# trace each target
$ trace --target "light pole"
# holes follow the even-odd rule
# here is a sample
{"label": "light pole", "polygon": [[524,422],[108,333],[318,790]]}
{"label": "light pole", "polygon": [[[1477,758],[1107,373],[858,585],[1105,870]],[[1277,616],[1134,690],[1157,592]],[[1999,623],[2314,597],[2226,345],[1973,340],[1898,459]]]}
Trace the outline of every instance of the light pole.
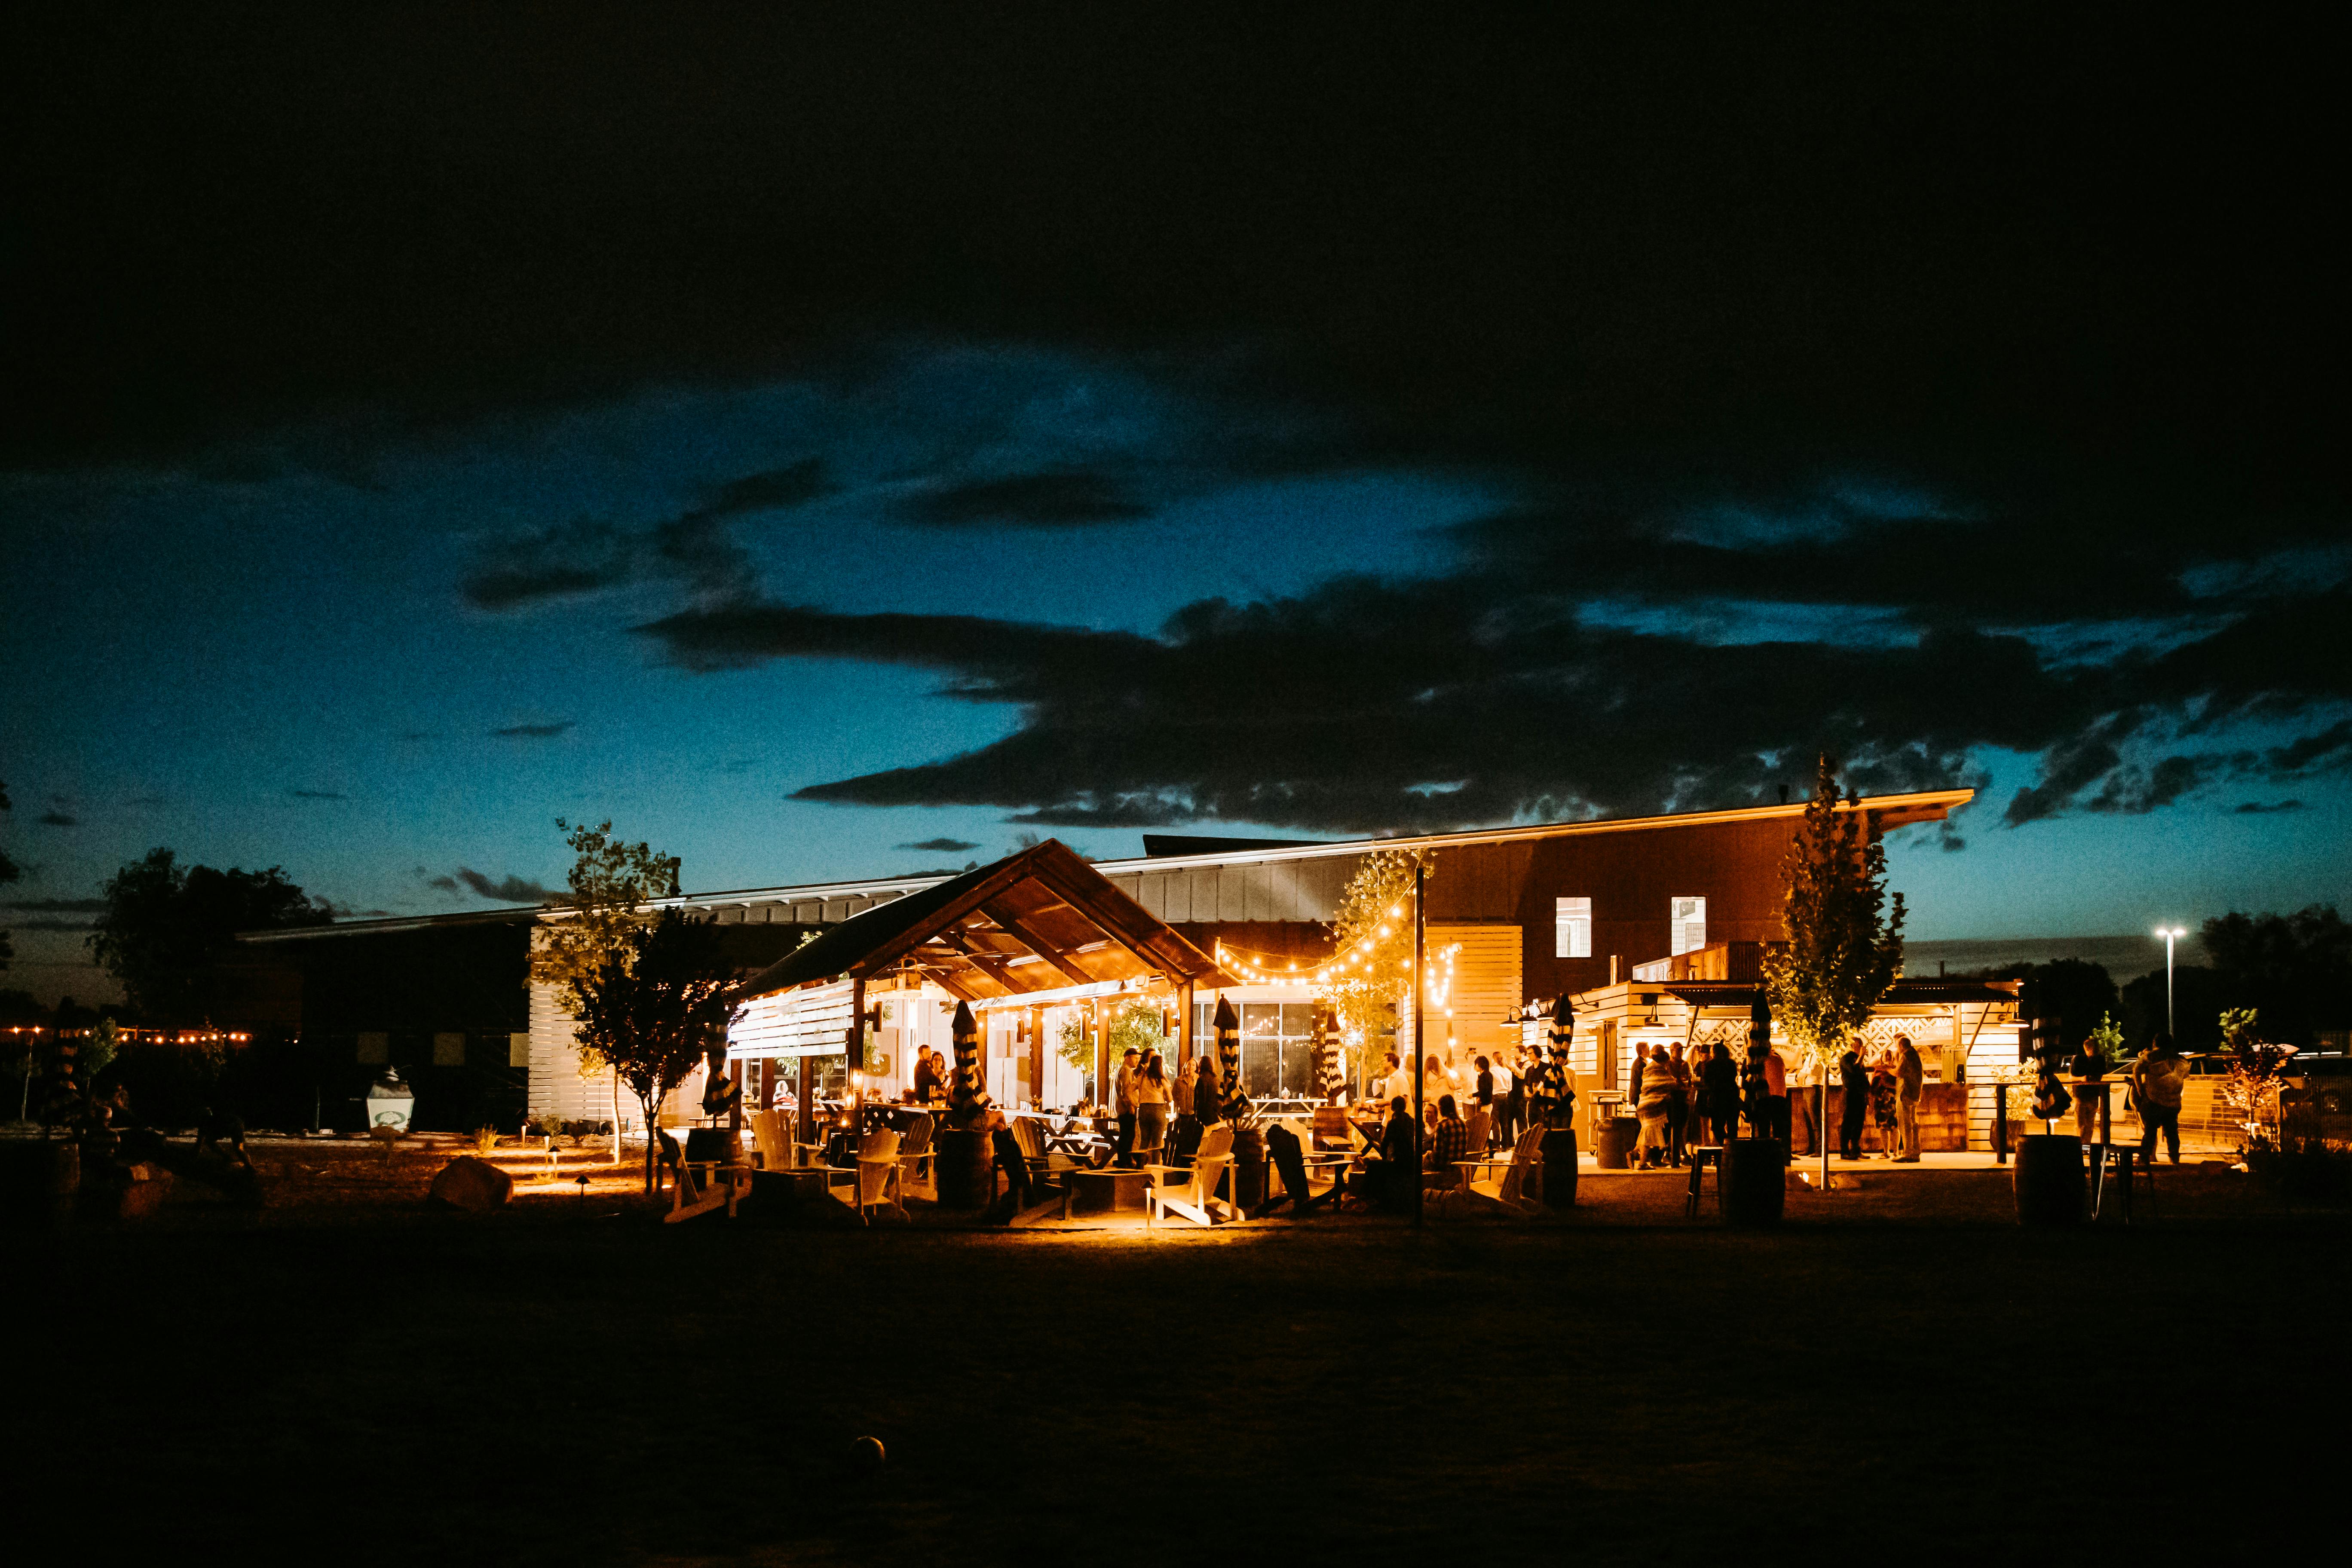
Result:
{"label": "light pole", "polygon": [[2174,951],[2176,940],[2188,934],[2185,929],[2178,927],[2163,927],[2156,929],[2153,934],[2163,939],[2166,944],[2167,1003],[2167,1035],[2174,1035]]}

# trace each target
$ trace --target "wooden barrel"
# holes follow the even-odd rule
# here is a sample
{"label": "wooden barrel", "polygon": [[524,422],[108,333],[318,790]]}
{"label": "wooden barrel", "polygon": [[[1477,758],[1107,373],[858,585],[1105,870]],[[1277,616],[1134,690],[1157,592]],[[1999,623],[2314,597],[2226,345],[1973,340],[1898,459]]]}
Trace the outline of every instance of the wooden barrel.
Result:
{"label": "wooden barrel", "polygon": [[2013,1179],[2018,1222],[2029,1226],[2061,1226],[2079,1224],[2084,1215],[2085,1188],[2084,1166],[2080,1141],[2074,1135],[2031,1134],[2014,1139],[2016,1152]]}
{"label": "wooden barrel", "polygon": [[1229,1168],[1233,1203],[1245,1212],[1253,1211],[1265,1203],[1267,1196],[1267,1152],[1262,1129],[1235,1129],[1231,1148],[1233,1163]]}
{"label": "wooden barrel", "polygon": [[1638,1139],[1639,1128],[1638,1118],[1614,1117],[1602,1121],[1596,1131],[1596,1158],[1599,1168],[1622,1170],[1630,1168],[1632,1152]]}
{"label": "wooden barrel", "polygon": [[1572,1128],[1555,1128],[1546,1131],[1541,1141],[1542,1161],[1539,1194],[1547,1207],[1563,1210],[1574,1206],[1578,1175],[1578,1140]]}
{"label": "wooden barrel", "polygon": [[950,1210],[975,1211],[987,1206],[992,1190],[992,1147],[986,1133],[965,1130],[942,1130],[935,1132],[932,1144],[939,1208]]}
{"label": "wooden barrel", "polygon": [[1784,1206],[1787,1157],[1785,1146],[1776,1139],[1734,1138],[1725,1146],[1718,1178],[1721,1184],[1722,1214],[1727,1224],[1738,1226],[1775,1226],[1781,1219]]}

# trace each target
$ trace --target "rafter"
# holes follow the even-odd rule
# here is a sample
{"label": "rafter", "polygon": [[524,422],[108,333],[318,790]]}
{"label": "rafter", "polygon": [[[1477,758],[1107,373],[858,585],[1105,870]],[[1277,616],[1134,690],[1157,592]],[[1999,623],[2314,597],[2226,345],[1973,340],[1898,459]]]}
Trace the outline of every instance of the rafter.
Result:
{"label": "rafter", "polygon": [[1063,951],[1039,935],[1018,917],[1009,914],[993,900],[982,904],[981,909],[1003,929],[1024,943],[1075,984],[1088,984],[1096,983],[1100,977],[1090,974],[1072,962]]}

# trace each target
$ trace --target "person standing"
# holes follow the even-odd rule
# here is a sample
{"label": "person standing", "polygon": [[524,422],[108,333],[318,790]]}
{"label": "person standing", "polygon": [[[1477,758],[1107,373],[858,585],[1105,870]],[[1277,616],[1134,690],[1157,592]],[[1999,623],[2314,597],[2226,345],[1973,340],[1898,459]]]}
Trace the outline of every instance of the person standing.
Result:
{"label": "person standing", "polygon": [[2095,1036],[2086,1037],[2073,1064],[2080,1082],[2075,1100],[2078,1139],[2086,1146],[2099,1140],[2098,1110],[2105,1105],[2106,1088],[2103,1078],[2110,1066]]}
{"label": "person standing", "polygon": [[1114,1079],[1114,1109],[1118,1124],[1117,1163],[1123,1166],[1129,1163],[1134,1150],[1138,1118],[1133,1086],[1139,1068],[1139,1052],[1133,1047],[1124,1051]]}
{"label": "person standing", "polygon": [[1667,1065],[1673,1077],[1666,1114],[1667,1150],[1671,1164],[1678,1168],[1685,1163],[1685,1132],[1690,1108],[1692,1078],[1690,1065],[1685,1059],[1682,1042],[1673,1044]]}
{"label": "person standing", "polygon": [[1919,1163],[1920,1150],[1916,1111],[1924,1091],[1924,1063],[1911,1038],[1906,1035],[1898,1037],[1895,1075],[1896,1109],[1895,1159],[1899,1163]]}
{"label": "person standing", "polygon": [[2132,1100],[2144,1126],[2140,1152],[2142,1160],[2152,1165],[2159,1131],[2167,1138],[2171,1163],[2179,1164],[2179,1117],[2189,1072],[2187,1060],[2179,1052],[2169,1033],[2158,1033],[2132,1065],[2127,1078]]}
{"label": "person standing", "polygon": [[1706,1070],[1706,1079],[1714,1142],[1718,1145],[1727,1144],[1736,1133],[1738,1112],[1738,1090],[1737,1067],[1728,1042],[1717,1042],[1711,1049]]}
{"label": "person standing", "polygon": [[1762,1062],[1767,1115],[1765,1136],[1781,1142],[1785,1152],[1791,1144],[1790,1104],[1786,1076],[1786,1066],[1779,1053],[1769,1046],[1763,1047]]}
{"label": "person standing", "polygon": [[1770,1138],[1770,1122],[1764,1060],[1771,1053],[1760,1043],[1751,1043],[1741,1070],[1741,1092],[1744,1110],[1750,1136],[1760,1139]]}
{"label": "person standing", "polygon": [[1870,1079],[1857,1050],[1850,1047],[1839,1057],[1838,1065],[1842,1100],[1840,1120],[1840,1157],[1849,1161],[1860,1161],[1862,1131],[1870,1100]]}
{"label": "person standing", "polygon": [[1145,1056],[1132,1083],[1132,1096],[1136,1108],[1137,1125],[1134,1148],[1140,1163],[1154,1163],[1163,1147],[1171,1103],[1163,1060],[1159,1050],[1153,1049]]}
{"label": "person standing", "polygon": [[1652,1168],[1663,1162],[1667,1151],[1667,1127],[1675,1081],[1665,1046],[1656,1046],[1645,1063],[1637,1059],[1636,1101],[1643,1169]]}
{"label": "person standing", "polygon": [[1524,1064],[1507,1059],[1512,1054],[1507,1051],[1495,1061],[1497,1100],[1495,1125],[1496,1146],[1514,1147],[1525,1113]]}
{"label": "person standing", "polygon": [[1192,1096],[1192,1114],[1204,1128],[1217,1123],[1223,1116],[1222,1093],[1213,1058],[1204,1054],[1198,1058]]}
{"label": "person standing", "polygon": [[1496,1080],[1492,1063],[1487,1057],[1481,1055],[1473,1058],[1475,1069],[1474,1092],[1476,1105],[1486,1113],[1490,1147],[1496,1117]]}

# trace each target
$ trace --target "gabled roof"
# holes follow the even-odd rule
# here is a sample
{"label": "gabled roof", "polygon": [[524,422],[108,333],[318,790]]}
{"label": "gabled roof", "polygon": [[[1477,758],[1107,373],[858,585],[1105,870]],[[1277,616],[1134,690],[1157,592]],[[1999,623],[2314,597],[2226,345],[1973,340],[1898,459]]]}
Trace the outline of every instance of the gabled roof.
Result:
{"label": "gabled roof", "polygon": [[1235,984],[1213,962],[1057,840],[1048,840],[999,861],[876,907],[834,927],[738,987],[739,1000],[849,976],[862,978],[911,970],[969,1002],[1156,976],[1217,986]]}

